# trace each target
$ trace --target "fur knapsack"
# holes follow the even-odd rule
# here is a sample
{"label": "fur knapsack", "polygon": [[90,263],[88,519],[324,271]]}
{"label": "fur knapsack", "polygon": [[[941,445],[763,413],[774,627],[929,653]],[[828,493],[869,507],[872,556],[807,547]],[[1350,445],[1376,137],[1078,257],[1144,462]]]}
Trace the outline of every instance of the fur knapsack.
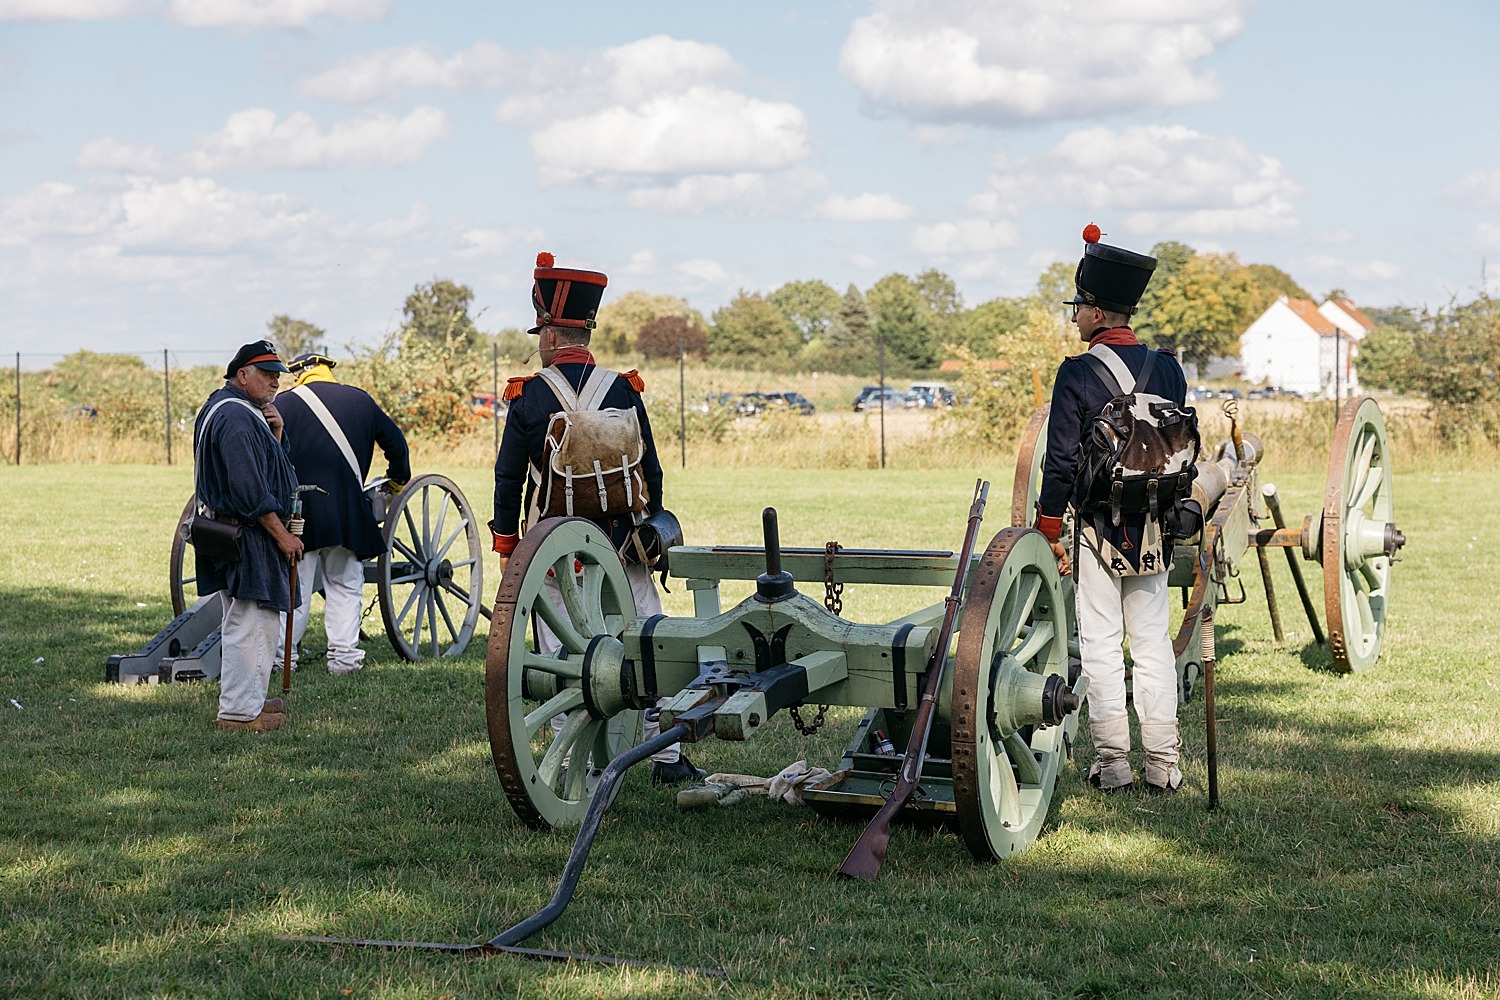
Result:
{"label": "fur knapsack", "polygon": [[1161,351],[1150,351],[1139,375],[1133,379],[1128,367],[1116,352],[1101,343],[1083,356],[1113,395],[1094,422],[1083,445],[1078,494],[1085,512],[1109,510],[1111,524],[1119,526],[1125,514],[1147,514],[1155,522],[1190,494],[1200,443],[1195,409],[1144,391]]}
{"label": "fur knapsack", "polygon": [[558,370],[549,367],[539,373],[547,380],[563,409],[551,415],[545,437],[535,497],[537,519],[558,516],[577,516],[599,521],[643,512],[648,499],[642,466],[645,445],[635,409],[599,408],[619,373],[596,368],[578,392]]}

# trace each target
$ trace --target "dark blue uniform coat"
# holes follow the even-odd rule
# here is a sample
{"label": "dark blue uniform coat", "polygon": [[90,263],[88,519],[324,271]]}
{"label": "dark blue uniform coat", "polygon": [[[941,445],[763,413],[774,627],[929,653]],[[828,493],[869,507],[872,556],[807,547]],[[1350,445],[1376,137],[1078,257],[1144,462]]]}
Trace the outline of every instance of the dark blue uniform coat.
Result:
{"label": "dark blue uniform coat", "polygon": [[[520,396],[510,402],[495,468],[494,531],[503,535],[517,535],[523,511],[530,508],[534,486],[530,478],[531,466],[542,467],[544,438],[551,415],[563,409],[545,378],[533,377],[525,382]],[[618,377],[605,396],[600,408],[635,409],[642,433],[644,446],[642,469],[648,491],[647,514],[662,510],[662,470],[646,410],[641,396],[624,377]],[[563,363],[554,366],[576,390],[596,370],[593,364]],[[624,517],[599,523],[609,530],[616,548],[624,543],[631,524],[630,518]]]}
{"label": "dark blue uniform coat", "polygon": [[304,544],[309,551],[336,545],[348,548],[361,560],[376,556],[386,550],[382,533],[362,486],[368,476],[376,443],[387,459],[386,477],[403,484],[411,478],[408,445],[399,427],[364,390],[334,382],[314,380],[304,385],[326,406],[345,435],[361,469],[357,480],[341,450],[316,414],[292,391],[277,396],[276,405],[282,414],[290,444],[290,454],[300,483],[321,486],[328,495],[310,491],[303,494]]}
{"label": "dark blue uniform coat", "polygon": [[[1078,495],[1078,475],[1084,439],[1114,391],[1097,373],[1092,363],[1082,355],[1067,358],[1059,368],[1052,396],[1043,480],[1038,503],[1041,516],[1062,517],[1070,506],[1078,507],[1084,499]],[[1186,394],[1186,378],[1174,355],[1165,352],[1158,357],[1144,390],[1184,406]],[[1139,553],[1147,514],[1124,514],[1119,528],[1111,525],[1107,510],[1092,518],[1097,532],[1119,547]],[[1152,348],[1137,343],[1130,345],[1111,344],[1107,347],[1121,357],[1134,375],[1138,376]],[[1121,387],[1121,392],[1130,393],[1134,383]],[[1170,563],[1171,549],[1169,544],[1163,556]]]}
{"label": "dark blue uniform coat", "polygon": [[[290,500],[297,483],[286,442],[277,442],[259,409],[237,386],[227,385],[209,395],[195,422],[195,487],[199,500],[217,513],[243,520],[239,561],[217,562],[195,548],[195,567],[199,596],[224,590],[235,599],[256,600],[263,609],[290,611],[289,565],[270,534],[256,522],[261,515],[273,512],[284,517],[290,514]],[[255,407],[253,411],[233,401],[219,407],[205,428],[203,418],[214,405],[224,398],[238,398]]]}

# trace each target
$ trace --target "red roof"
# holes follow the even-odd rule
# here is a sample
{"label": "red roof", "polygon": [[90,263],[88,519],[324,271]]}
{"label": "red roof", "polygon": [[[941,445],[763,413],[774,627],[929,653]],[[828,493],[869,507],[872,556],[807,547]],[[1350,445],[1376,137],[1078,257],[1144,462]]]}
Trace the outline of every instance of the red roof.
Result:
{"label": "red roof", "polygon": [[1357,322],[1366,330],[1374,330],[1374,323],[1358,309],[1351,300],[1345,299],[1334,300],[1337,305]]}
{"label": "red roof", "polygon": [[1333,336],[1338,334],[1338,327],[1318,310],[1310,300],[1288,297],[1286,301],[1287,306],[1301,319],[1321,336]]}

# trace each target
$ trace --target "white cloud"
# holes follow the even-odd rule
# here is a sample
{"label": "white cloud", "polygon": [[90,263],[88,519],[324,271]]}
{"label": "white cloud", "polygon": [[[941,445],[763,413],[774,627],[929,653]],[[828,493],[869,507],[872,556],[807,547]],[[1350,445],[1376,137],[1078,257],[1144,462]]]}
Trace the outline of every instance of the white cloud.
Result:
{"label": "white cloud", "polygon": [[1099,0],[1084,5],[1046,0],[963,0],[937,5],[921,0],[883,0],[873,14],[855,20],[840,56],[840,71],[862,91],[870,107],[928,123],[961,122],[996,124],[1067,119],[1181,106],[1217,97],[1218,82],[1198,65],[1219,46],[1238,35],[1251,0]]}
{"label": "white cloud", "polygon": [[622,274],[639,277],[651,275],[657,272],[657,259],[655,253],[649,249],[642,248],[632,252],[627,263],[616,271]]}
{"label": "white cloud", "polygon": [[1448,189],[1447,195],[1449,199],[1463,205],[1483,210],[1500,209],[1500,168],[1488,172],[1476,171],[1468,173]]}
{"label": "white cloud", "polygon": [[530,143],[545,177],[561,182],[613,183],[623,178],[706,173],[729,175],[780,169],[793,165],[808,155],[807,121],[801,110],[790,104],[761,101],[735,92],[696,86],[684,93],[659,95],[635,104],[620,104],[586,116],[554,122],[533,135]]}
{"label": "white cloud", "polygon": [[134,13],[140,6],[138,0],[0,0],[0,21],[9,20],[68,20],[79,21],[113,19]]}
{"label": "white cloud", "polygon": [[353,103],[391,97],[409,88],[491,88],[500,86],[524,68],[524,61],[495,43],[483,41],[445,58],[432,45],[418,44],[358,54],[335,67],[300,83],[297,90],[306,96]]}
{"label": "white cloud", "polygon": [[[1500,225],[1488,222],[1478,224],[1476,231],[1476,237],[1479,248],[1486,251],[1500,253]],[[1500,275],[1500,269],[1489,269],[1493,275]],[[1497,280],[1494,276],[1489,279],[1492,284]]]}
{"label": "white cloud", "polygon": [[949,222],[919,227],[912,233],[911,242],[913,249],[932,256],[967,256],[987,253],[1016,246],[1020,241],[1020,235],[1015,225],[1009,221],[978,218],[966,218],[955,223]]}
{"label": "white cloud", "polygon": [[832,195],[810,212],[813,216],[841,222],[879,222],[900,221],[912,218],[916,213],[914,208],[889,194],[864,193],[853,197]]}
{"label": "white cloud", "polygon": [[722,287],[728,284],[730,276],[726,268],[718,261],[701,258],[696,258],[683,261],[676,265],[674,270],[690,286],[702,287],[707,286]]}
{"label": "white cloud", "polygon": [[389,0],[171,0],[171,16],[174,21],[190,27],[299,28],[322,16],[358,21],[380,20],[389,10]]}
{"label": "white cloud", "polygon": [[1350,281],[1370,283],[1388,283],[1400,278],[1402,271],[1400,265],[1393,262],[1379,259],[1365,260],[1352,260],[1348,258],[1324,255],[1312,255],[1303,259],[1299,266],[1335,279],[1339,283]]}
{"label": "white cloud", "polygon": [[230,170],[324,169],[410,163],[420,158],[426,147],[451,131],[447,116],[437,108],[422,106],[401,119],[385,113],[366,113],[323,129],[310,115],[298,112],[281,119],[271,109],[248,109],[231,114],[222,130],[202,138],[194,149],[175,157],[156,147],[136,146],[108,137],[88,143],[78,155],[80,168],[131,173],[215,173]]}
{"label": "white cloud", "polygon": [[1047,202],[1087,208],[1107,231],[1111,225],[1133,232],[1169,232],[1205,238],[1228,233],[1285,232],[1299,224],[1291,201],[1302,192],[1276,159],[1254,153],[1236,138],[1208,136],[1181,126],[1138,126],[1119,131],[1101,127],[1078,130],[1064,137],[1052,150],[1014,162],[997,158],[990,190],[969,200],[969,210],[992,217],[1005,217],[1027,203]]}
{"label": "white cloud", "polygon": [[524,259],[529,250],[542,242],[543,235],[541,230],[532,228],[512,229],[483,228],[465,231],[460,236],[463,245],[457,252],[457,256],[466,259],[481,258],[494,259],[507,258]]}
{"label": "white cloud", "polygon": [[874,258],[866,254],[857,252],[849,255],[847,259],[851,265],[861,269],[872,270],[879,266],[879,262]]}

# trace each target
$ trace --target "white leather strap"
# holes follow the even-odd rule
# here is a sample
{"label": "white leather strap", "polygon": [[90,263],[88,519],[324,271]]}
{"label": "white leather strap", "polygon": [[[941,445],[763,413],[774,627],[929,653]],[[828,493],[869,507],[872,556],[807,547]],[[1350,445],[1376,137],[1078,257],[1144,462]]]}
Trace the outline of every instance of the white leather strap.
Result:
{"label": "white leather strap", "polygon": [[305,403],[322,424],[346,460],[357,483],[363,483],[363,474],[346,435],[324,403],[312,390],[310,386],[305,384],[291,390],[291,394],[295,395]]}
{"label": "white leather strap", "polygon": [[1112,350],[1106,344],[1097,344],[1089,349],[1088,353],[1103,362],[1108,367],[1116,382],[1114,395],[1119,396],[1130,392],[1136,381],[1136,377],[1118,353]]}

